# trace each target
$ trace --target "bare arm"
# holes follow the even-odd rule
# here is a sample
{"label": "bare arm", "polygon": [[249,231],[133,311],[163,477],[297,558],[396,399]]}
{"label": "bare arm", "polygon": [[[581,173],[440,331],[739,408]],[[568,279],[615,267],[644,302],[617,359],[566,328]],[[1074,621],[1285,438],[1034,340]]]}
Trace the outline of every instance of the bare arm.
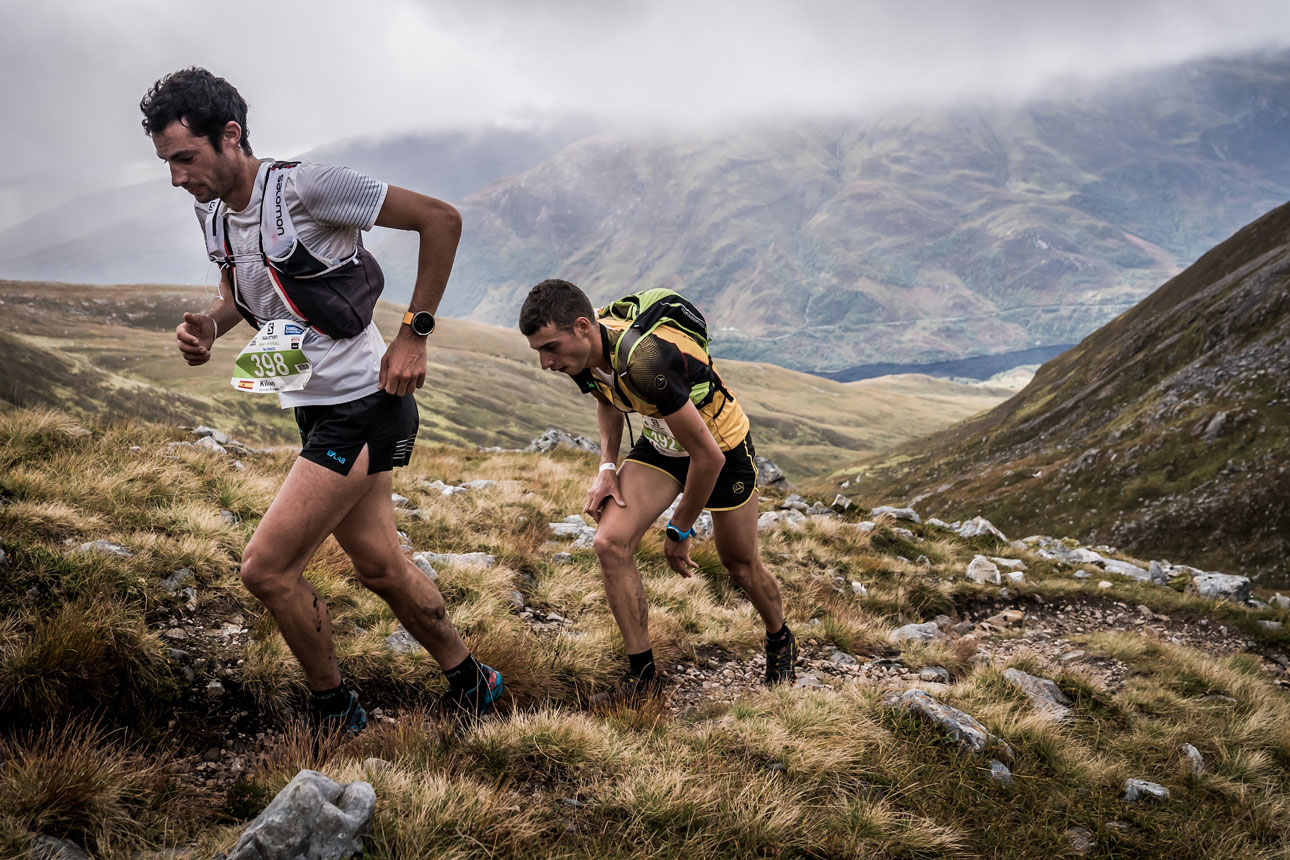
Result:
{"label": "bare arm", "polygon": [[221,296],[213,300],[206,313],[185,313],[184,320],[176,328],[176,340],[181,354],[190,366],[202,365],[209,360],[215,339],[235,327],[243,319],[234,305],[227,271],[222,271],[218,289]]}
{"label": "bare arm", "polygon": [[[623,413],[597,395],[597,420],[600,433],[601,463],[617,463],[624,421]],[[611,498],[621,507],[625,505],[620,492],[616,470],[603,469],[598,474],[589,493],[585,511],[599,522],[605,503]]]}
{"label": "bare arm", "polygon": [[[418,232],[420,238],[416,280],[409,310],[436,312],[447,284],[461,232],[461,217],[456,209],[443,201],[395,186],[389,186],[385,200],[375,222],[379,226]],[[401,326],[382,359],[379,384],[389,394],[405,395],[423,386],[425,377],[425,337],[416,335],[407,324]]]}
{"label": "bare arm", "polygon": [[[725,458],[702,417],[692,402],[687,401],[681,409],[663,418],[672,434],[686,451],[691,461],[682,495],[672,516],[671,523],[682,532],[690,529],[697,520],[714,487],[725,462]],[[665,540],[665,555],[670,567],[684,577],[697,567],[689,556],[689,539],[679,542]]]}

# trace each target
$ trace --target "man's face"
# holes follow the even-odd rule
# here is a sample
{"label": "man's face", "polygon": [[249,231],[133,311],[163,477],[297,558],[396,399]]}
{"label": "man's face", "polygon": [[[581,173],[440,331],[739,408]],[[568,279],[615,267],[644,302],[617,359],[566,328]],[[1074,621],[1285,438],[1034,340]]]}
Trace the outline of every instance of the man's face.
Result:
{"label": "man's face", "polygon": [[539,353],[541,367],[545,370],[575,375],[585,369],[589,363],[590,350],[588,344],[588,336],[591,326],[590,321],[579,317],[571,330],[560,330],[553,324],[549,323],[527,338],[530,347]]}
{"label": "man's face", "polygon": [[202,203],[207,203],[230,192],[234,188],[237,175],[237,161],[229,155],[230,145],[227,139],[223,140],[223,148],[217,152],[207,137],[192,134],[189,128],[176,120],[152,138],[157,155],[169,165],[172,185],[182,187]]}

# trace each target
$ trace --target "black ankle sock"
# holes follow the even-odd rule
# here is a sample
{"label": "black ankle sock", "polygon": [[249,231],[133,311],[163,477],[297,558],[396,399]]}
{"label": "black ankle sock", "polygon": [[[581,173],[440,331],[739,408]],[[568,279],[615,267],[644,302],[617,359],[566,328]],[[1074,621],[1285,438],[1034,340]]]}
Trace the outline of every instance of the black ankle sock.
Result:
{"label": "black ankle sock", "polygon": [[781,644],[788,639],[790,632],[787,624],[784,622],[781,628],[777,633],[767,633],[767,639],[770,644]]}
{"label": "black ankle sock", "polygon": [[444,672],[451,688],[466,690],[476,687],[482,674],[479,664],[472,655],[468,655],[466,659],[455,667]]}
{"label": "black ankle sock", "polygon": [[337,710],[348,704],[349,698],[348,691],[343,683],[332,689],[323,691],[311,691],[311,703],[317,710],[328,711]]}
{"label": "black ankle sock", "polygon": [[640,653],[628,655],[629,665],[629,672],[632,676],[644,681],[652,680],[656,674],[652,648]]}

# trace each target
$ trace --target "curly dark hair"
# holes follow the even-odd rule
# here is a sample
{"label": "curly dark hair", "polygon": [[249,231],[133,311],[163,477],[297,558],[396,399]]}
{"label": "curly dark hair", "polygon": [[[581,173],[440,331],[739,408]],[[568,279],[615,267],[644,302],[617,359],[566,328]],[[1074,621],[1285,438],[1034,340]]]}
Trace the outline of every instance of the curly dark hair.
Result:
{"label": "curly dark hair", "polygon": [[535,333],[549,323],[562,331],[571,330],[576,319],[583,317],[593,322],[597,321],[597,315],[588,297],[575,285],[567,281],[558,279],[548,279],[537,284],[531,289],[522,306],[519,318],[519,327],[522,334],[527,337]]}
{"label": "curly dark hair", "polygon": [[247,104],[234,86],[201,67],[191,67],[168,74],[157,81],[139,103],[144,117],[142,123],[145,133],[149,136],[162,132],[175,121],[181,121],[193,134],[206,137],[217,152],[222,151],[222,136],[228,121],[236,121],[242,128],[240,147],[245,155],[252,155],[246,120]]}

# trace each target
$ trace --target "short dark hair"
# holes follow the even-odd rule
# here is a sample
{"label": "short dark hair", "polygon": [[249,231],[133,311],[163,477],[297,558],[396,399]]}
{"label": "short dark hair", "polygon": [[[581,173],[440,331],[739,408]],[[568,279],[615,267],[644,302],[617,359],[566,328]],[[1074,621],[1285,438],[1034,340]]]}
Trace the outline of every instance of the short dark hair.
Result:
{"label": "short dark hair", "polygon": [[252,155],[246,119],[248,105],[235,88],[225,80],[200,67],[191,67],[168,74],[157,81],[139,103],[144,116],[143,127],[148,137],[161,132],[176,121],[180,121],[195,135],[207,137],[216,152],[222,151],[223,133],[228,121],[236,121],[242,128],[240,147],[245,155]]}
{"label": "short dark hair", "polygon": [[518,327],[523,335],[530,336],[548,324],[554,325],[558,330],[565,331],[570,330],[578,318],[585,318],[594,322],[598,317],[587,295],[573,283],[559,279],[547,279],[532,287],[521,308]]}

